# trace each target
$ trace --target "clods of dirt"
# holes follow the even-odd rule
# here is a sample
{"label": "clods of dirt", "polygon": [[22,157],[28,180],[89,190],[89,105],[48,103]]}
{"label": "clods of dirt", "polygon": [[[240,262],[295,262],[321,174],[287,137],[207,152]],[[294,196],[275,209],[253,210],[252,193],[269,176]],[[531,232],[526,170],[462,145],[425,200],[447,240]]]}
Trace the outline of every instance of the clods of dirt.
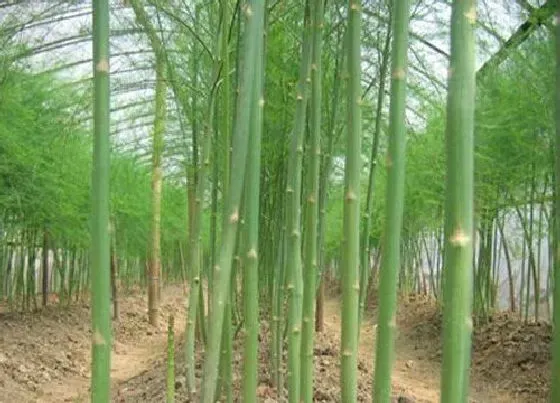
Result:
{"label": "clods of dirt", "polygon": [[[551,354],[552,328],[548,323],[534,322],[525,323],[509,313],[494,314],[486,324],[475,326],[472,337],[471,382],[490,386],[496,390],[503,390],[519,401],[543,402],[548,400]],[[441,362],[441,347],[442,317],[441,310],[434,301],[422,298],[416,298],[412,301],[405,302],[400,308],[399,317],[399,326],[403,335],[426,359]]]}
{"label": "clods of dirt", "polygon": [[[90,372],[91,338],[90,319],[91,315],[89,305],[84,302],[70,306],[50,305],[37,312],[29,313],[11,313],[3,312],[0,317],[0,402],[51,402],[70,401],[88,394]],[[118,377],[120,371],[128,377],[136,373],[141,357],[129,356],[136,345],[149,344],[156,337],[164,337],[169,313],[174,313],[179,317],[175,322],[182,326],[184,322],[184,299],[180,287],[169,287],[160,309],[160,326],[156,329],[152,328],[152,332],[161,334],[151,337],[144,333],[150,326],[147,322],[147,305],[146,296],[140,293],[136,294],[123,295],[120,302],[121,315],[119,322],[113,322],[113,356],[121,354],[125,356],[121,362],[113,358],[113,377]],[[118,367],[128,359],[133,370],[127,372],[126,368]]]}
{"label": "clods of dirt", "polygon": [[[341,402],[340,393],[340,341],[338,333],[326,332],[316,334],[314,352],[314,402],[322,403]],[[152,369],[122,384],[115,393],[115,400],[119,402],[153,402],[164,401],[165,395],[165,361],[154,365]],[[287,402],[287,392],[285,389],[282,398],[278,396],[277,390],[271,383],[271,376],[269,352],[271,334],[263,330],[260,335],[259,360],[259,385],[257,391],[257,396],[260,402],[270,403]],[[358,364],[359,368],[358,377],[358,402],[371,402],[372,379],[371,363],[365,362],[371,357],[361,357]],[[241,402],[242,372],[242,366],[243,332],[234,343],[233,374],[233,389],[234,401]],[[395,386],[395,400],[401,402],[417,402],[407,392]],[[180,381],[180,387],[176,389],[176,399],[180,402],[188,402],[189,398],[183,381]],[[183,380],[185,375],[183,369],[184,365],[183,354],[176,354],[177,379]],[[179,341],[176,345],[176,351],[182,351],[183,343]],[[202,353],[197,351],[197,361],[203,360]],[[200,371],[197,375],[197,384],[200,385]],[[266,329],[265,325],[260,329]],[[283,371],[287,371],[284,365]]]}

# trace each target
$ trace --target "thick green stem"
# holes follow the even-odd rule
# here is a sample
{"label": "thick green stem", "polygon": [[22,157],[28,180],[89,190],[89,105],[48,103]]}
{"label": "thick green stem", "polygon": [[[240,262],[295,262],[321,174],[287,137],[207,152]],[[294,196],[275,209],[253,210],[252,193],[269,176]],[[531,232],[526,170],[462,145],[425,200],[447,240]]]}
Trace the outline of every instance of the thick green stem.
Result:
{"label": "thick green stem", "polygon": [[406,88],[409,9],[409,0],[403,0],[394,2],[393,36],[394,40],[392,49],[390,115],[389,120],[389,148],[386,162],[388,174],[388,181],[386,197],[386,227],[384,233],[384,250],[380,272],[379,283],[379,299],[378,332],[376,349],[374,393],[372,401],[381,402],[389,402],[391,394],[391,376],[394,357],[394,340],[396,328],[397,290],[400,264],[400,245],[404,200],[405,168],[405,152],[406,130],[405,120],[406,102]]}
{"label": "thick green stem", "polygon": [[111,319],[110,314],[110,264],[109,213],[109,164],[110,160],[109,133],[110,112],[109,59],[109,6],[107,0],[100,0],[93,3],[93,56],[94,64],[93,68],[94,80],[94,141],[92,181],[92,195],[93,203],[91,235],[92,244],[91,249],[91,264],[95,273],[92,279],[92,339],[91,394],[92,402],[108,402],[110,398]]}
{"label": "thick green stem", "polygon": [[[261,137],[264,105],[263,92],[264,73],[263,68],[264,55],[256,60],[254,91],[252,110],[250,135],[250,149],[247,163],[245,195],[246,219],[247,234],[246,239],[246,263],[244,267],[244,310],[246,334],[244,354],[243,401],[249,403],[257,403],[258,365],[259,303],[258,252],[259,248],[258,241],[260,174]],[[261,55],[264,40],[263,33],[260,37],[257,46]]]}
{"label": "thick green stem", "polygon": [[474,148],[473,144],[475,85],[475,54],[474,27],[476,16],[475,0],[455,0],[452,5],[451,26],[451,54],[448,85],[446,141],[447,156],[445,248],[444,302],[443,317],[443,347],[441,393],[441,402],[462,403],[467,401],[471,349],[472,315],[473,219],[473,174]]}

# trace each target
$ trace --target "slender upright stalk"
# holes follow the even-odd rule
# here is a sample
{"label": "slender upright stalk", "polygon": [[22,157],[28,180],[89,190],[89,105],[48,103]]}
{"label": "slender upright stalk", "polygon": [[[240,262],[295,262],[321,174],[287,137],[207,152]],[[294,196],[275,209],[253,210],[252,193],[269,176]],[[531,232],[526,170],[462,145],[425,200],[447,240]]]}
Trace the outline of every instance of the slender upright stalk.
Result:
{"label": "slender upright stalk", "polygon": [[312,50],[311,73],[311,139],[309,149],[309,162],[307,176],[307,187],[305,216],[304,263],[303,278],[304,282],[301,359],[301,402],[313,402],[313,348],[317,263],[317,227],[319,188],[320,147],[321,127],[321,107],[322,43],[324,4],[323,0],[313,0],[311,4]]}
{"label": "slender upright stalk", "polygon": [[[113,305],[113,317],[114,321],[118,322],[120,317],[119,300],[119,290],[120,286],[118,260],[116,238],[117,238],[116,229],[116,224],[114,218],[110,220],[110,268],[111,290],[111,294]],[[69,300],[71,297],[71,291],[69,294]]]}
{"label": "slender upright stalk", "polygon": [[231,280],[232,259],[236,242],[238,222],[240,215],[240,202],[246,168],[245,164],[248,151],[248,136],[250,109],[252,105],[255,63],[260,55],[258,47],[258,36],[262,34],[262,16],[264,12],[264,0],[250,0],[244,8],[246,23],[242,70],[240,78],[238,105],[234,124],[232,162],[228,193],[225,208],[226,214],[223,221],[222,238],[222,244],[218,261],[214,271],[214,291],[212,295],[212,311],[209,318],[209,335],[204,367],[201,401],[205,403],[213,403],[215,394],[218,375],[221,335],[223,327],[226,300],[229,296]]}
{"label": "slender upright stalk", "polygon": [[161,207],[163,176],[162,160],[163,152],[163,138],[165,130],[166,98],[167,87],[165,79],[165,60],[160,50],[156,55],[156,66],[155,113],[153,134],[152,173],[152,208],[150,262],[150,271],[148,285],[148,293],[149,321],[153,326],[157,326],[158,320],[159,305],[161,281]]}
{"label": "slender upright stalk", "polygon": [[381,129],[382,114],[385,96],[385,87],[387,72],[389,66],[391,34],[391,27],[387,27],[384,46],[381,56],[381,64],[379,70],[379,84],[376,111],[375,126],[372,143],[369,165],[369,173],[368,186],[366,198],[366,208],[361,239],[362,244],[360,272],[359,316],[358,325],[360,329],[363,312],[365,308],[365,302],[367,295],[370,274],[371,270],[370,263],[370,257],[371,247],[370,238],[371,220],[373,212],[374,190],[377,159]]}
{"label": "slender upright stalk", "polygon": [[[221,162],[223,166],[221,179],[222,185],[222,195],[221,199],[224,203],[227,198],[228,191],[230,170],[230,151],[231,145],[230,114],[230,105],[231,89],[230,85],[228,40],[229,36],[229,0],[221,0],[220,17],[220,31],[219,40],[217,44],[218,51],[221,60],[223,76],[223,80],[221,88],[220,107],[221,112],[220,129],[220,138],[222,149]],[[225,311],[221,345],[221,353],[217,393],[219,395],[222,389],[225,394],[224,402],[229,402],[233,400],[232,389],[232,374],[231,365],[233,344],[232,335],[232,302],[235,296],[230,293],[225,306]],[[209,284],[213,285],[212,276],[213,270],[209,270]],[[208,302],[210,308],[212,300],[209,288]],[[223,214],[228,213],[224,207],[222,210]],[[220,160],[216,159],[215,167]],[[216,266],[214,261],[211,267]],[[234,280],[234,276],[232,276],[232,284]],[[238,58],[242,55],[238,54]]]}
{"label": "slender upright stalk", "polygon": [[348,47],[348,122],[347,145],[345,168],[344,213],[343,224],[343,252],[342,269],[341,356],[341,397],[343,402],[357,402],[357,355],[359,296],[359,229],[360,205],[361,144],[362,129],[361,116],[361,27],[362,23],[361,10],[362,6],[360,0],[350,0],[348,10],[348,29],[347,33]]}
{"label": "slender upright stalk", "polygon": [[166,398],[167,403],[173,403],[175,400],[175,370],[174,335],[174,316],[170,314],[168,321],[167,360],[167,366],[166,389]]}
{"label": "slender upright stalk", "polygon": [[[553,354],[551,388],[551,402],[560,401],[560,24],[556,24],[555,33],[556,45],[556,125],[555,148],[554,193],[553,220],[554,278],[553,319]],[[560,21],[560,0],[556,0],[556,5],[557,21]]]}
{"label": "slender upright stalk", "polygon": [[[264,100],[263,95],[263,81],[264,76],[263,65],[263,56],[256,59],[254,91],[251,121],[250,140],[251,145],[248,156],[246,176],[245,199],[247,236],[246,237],[246,259],[244,275],[244,310],[246,334],[244,354],[243,401],[249,403],[257,403],[258,367],[259,302],[258,253],[259,248],[258,241],[260,173],[261,138]],[[263,35],[259,35],[258,48],[261,56],[264,40]]]}
{"label": "slender upright stalk", "polygon": [[222,115],[220,128],[221,132],[223,167],[222,200],[225,200],[225,196],[228,192],[228,183],[230,168],[230,158],[231,130],[230,125],[231,114],[230,110],[231,98],[231,81],[229,71],[230,67],[229,48],[228,40],[229,38],[229,28],[228,23],[230,19],[230,10],[229,0],[223,0],[221,6],[222,18],[221,44],[220,49],[221,55],[223,76],[221,103],[221,109]]}
{"label": "slender upright stalk", "polygon": [[333,86],[331,98],[331,108],[329,112],[329,118],[327,131],[327,145],[322,151],[321,165],[320,169],[318,205],[319,211],[317,230],[318,268],[320,272],[320,278],[319,293],[316,299],[316,307],[315,328],[316,332],[322,332],[324,325],[324,310],[322,304],[324,303],[325,261],[325,246],[324,244],[326,228],[326,208],[328,200],[328,181],[332,168],[332,158],[338,114],[340,104],[339,99],[339,95],[341,84],[341,66],[345,57],[344,53],[345,49],[342,38],[346,37],[340,29],[337,36],[337,45],[336,47],[338,55],[335,60],[333,72]]}
{"label": "slender upright stalk", "polygon": [[284,320],[283,310],[284,300],[284,294],[286,250],[287,249],[285,218],[286,215],[284,211],[280,211],[275,216],[283,218],[279,220],[280,224],[280,237],[278,245],[277,259],[275,263],[274,272],[273,307],[272,308],[272,341],[273,383],[277,390],[279,399],[282,398],[284,387],[282,367],[282,351],[283,341],[282,332]]}
{"label": "slender upright stalk", "polygon": [[301,191],[302,175],[303,143],[308,95],[308,85],[310,72],[311,56],[310,15],[309,1],[306,1],[305,7],[304,26],[302,46],[302,57],[296,91],[296,110],[289,155],[288,180],[286,191],[287,221],[287,257],[286,264],[288,303],[288,364],[287,377],[289,402],[300,402],[301,341],[303,285],[301,250]]}
{"label": "slender upright stalk", "polygon": [[445,271],[443,322],[443,344],[441,398],[442,402],[459,403],[467,401],[471,348],[472,317],[473,217],[473,175],[474,155],[473,148],[475,81],[475,61],[474,26],[476,18],[475,0],[454,0],[452,5],[451,26],[451,53],[448,86],[446,141],[447,157],[445,248]]}
{"label": "slender upright stalk", "polygon": [[163,175],[162,162],[166,115],[166,97],[167,91],[165,50],[162,43],[149,19],[143,7],[138,0],[132,0],[131,5],[138,22],[146,32],[155,55],[156,63],[155,113],[152,137],[152,196],[151,235],[149,253],[150,258],[148,282],[148,312],[150,325],[157,326],[158,319],[161,273],[161,206]]}
{"label": "slender upright stalk", "polygon": [[110,289],[110,265],[109,212],[109,164],[110,160],[109,133],[110,111],[109,60],[109,6],[107,0],[93,1],[93,31],[94,117],[94,134],[92,184],[93,214],[91,232],[92,245],[91,250],[91,264],[95,274],[92,278],[92,341],[91,398],[93,403],[110,401],[110,366],[111,344]]}
{"label": "slender upright stalk", "polygon": [[384,250],[380,272],[379,283],[379,297],[378,334],[376,346],[375,375],[373,401],[380,402],[389,402],[391,394],[391,377],[394,355],[394,341],[396,325],[397,291],[400,262],[401,233],[404,199],[405,169],[405,147],[406,129],[405,120],[406,98],[406,88],[409,11],[409,0],[402,0],[393,2],[393,38],[391,72],[391,90],[389,124],[389,147],[387,159],[388,182],[386,196],[386,225],[384,233]]}
{"label": "slender upright stalk", "polygon": [[[207,189],[210,164],[210,157],[212,133],[212,128],[211,124],[214,111],[214,105],[219,78],[220,62],[216,60],[213,65],[212,80],[212,86],[207,103],[207,117],[202,134],[202,143],[199,169],[195,178],[196,188],[194,192],[194,202],[193,215],[191,219],[191,232],[189,237],[191,244],[190,257],[191,279],[186,326],[185,347],[186,382],[190,397],[194,399],[197,392],[195,378],[195,331],[197,319],[201,316],[201,312],[204,308],[201,293],[202,284],[201,279],[202,247],[201,223],[204,195]],[[199,328],[202,340],[204,340],[204,323],[200,323]],[[195,14],[198,22],[200,13],[200,5],[196,5]],[[196,160],[197,151],[193,150],[193,159]]]}
{"label": "slender upright stalk", "polygon": [[[222,73],[222,84],[220,90],[220,111],[221,113],[219,126],[220,136],[216,141],[222,148],[220,159],[222,166],[221,185],[222,189],[221,194],[221,201],[225,202],[228,192],[230,168],[231,136],[231,80],[229,71],[230,67],[229,42],[230,0],[222,0],[220,5],[221,19],[219,50]],[[209,278],[208,287],[208,311],[210,314],[211,308],[211,294],[213,290],[213,286],[212,269],[208,274]],[[214,260],[212,267],[216,264]]]}
{"label": "slender upright stalk", "polygon": [[[48,256],[49,254],[49,242],[48,231],[45,227],[43,235],[42,258],[42,305],[44,308],[47,304],[48,298],[48,284],[49,262]],[[0,280],[0,299],[2,296],[3,284]],[[70,289],[71,291],[72,282],[70,282]],[[0,262],[1,265],[4,262],[0,261]],[[4,271],[0,269],[2,272]]]}

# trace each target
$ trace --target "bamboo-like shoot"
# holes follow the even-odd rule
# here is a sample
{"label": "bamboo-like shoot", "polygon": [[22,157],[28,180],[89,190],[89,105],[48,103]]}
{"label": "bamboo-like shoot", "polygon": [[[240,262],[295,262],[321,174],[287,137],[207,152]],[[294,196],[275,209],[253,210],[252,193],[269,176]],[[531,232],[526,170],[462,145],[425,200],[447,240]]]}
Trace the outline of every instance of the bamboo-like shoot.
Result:
{"label": "bamboo-like shoot", "polygon": [[[555,148],[555,165],[554,176],[555,182],[554,186],[553,227],[554,278],[553,317],[553,345],[552,349],[553,353],[551,388],[551,402],[560,401],[560,24],[557,23],[555,28],[556,50],[556,125]],[[560,21],[560,0],[556,0],[556,22]]]}
{"label": "bamboo-like shoot", "polygon": [[307,191],[305,197],[306,204],[304,229],[305,233],[304,246],[304,264],[303,277],[304,281],[301,359],[301,401],[311,403],[313,399],[313,348],[315,309],[316,281],[317,273],[317,228],[319,188],[320,147],[321,127],[321,78],[322,70],[321,65],[323,20],[323,0],[313,0],[311,4],[312,50],[311,73],[311,140],[309,148],[309,161],[307,177]]}
{"label": "bamboo-like shoot", "polygon": [[93,64],[94,84],[94,140],[92,182],[93,215],[91,233],[92,244],[91,249],[91,264],[94,274],[92,278],[92,341],[91,396],[92,402],[108,402],[110,398],[111,319],[110,314],[110,250],[109,227],[109,170],[110,154],[109,139],[110,106],[109,65],[109,6],[107,0],[93,1]]}
{"label": "bamboo-like shoot", "polygon": [[462,403],[467,401],[471,347],[472,319],[471,315],[472,307],[473,221],[473,184],[474,148],[473,144],[475,87],[475,60],[474,27],[476,16],[475,0],[454,0],[452,5],[451,24],[451,53],[448,83],[447,118],[446,137],[447,163],[445,235],[445,258],[443,326],[443,348],[441,384],[441,401],[452,403]]}
{"label": "bamboo-like shoot", "polygon": [[359,230],[360,208],[361,144],[362,129],[361,114],[361,32],[362,20],[361,11],[362,5],[360,0],[350,0],[348,11],[348,29],[347,33],[348,47],[348,119],[347,146],[346,152],[343,230],[342,296],[341,331],[341,397],[343,402],[357,402],[357,358],[359,295]]}

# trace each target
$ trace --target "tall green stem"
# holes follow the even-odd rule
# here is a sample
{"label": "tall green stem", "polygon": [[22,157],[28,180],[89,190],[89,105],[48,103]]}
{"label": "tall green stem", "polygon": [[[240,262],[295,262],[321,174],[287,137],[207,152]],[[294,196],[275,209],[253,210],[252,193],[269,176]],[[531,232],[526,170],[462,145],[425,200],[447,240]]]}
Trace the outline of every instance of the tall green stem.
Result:
{"label": "tall green stem", "polygon": [[373,212],[373,208],[375,177],[377,165],[377,158],[381,128],[382,113],[385,96],[385,85],[388,67],[389,67],[391,31],[391,27],[387,27],[384,46],[381,56],[381,65],[379,71],[379,85],[376,110],[376,119],[369,164],[369,173],[368,186],[366,198],[366,208],[365,217],[361,239],[362,244],[360,272],[359,316],[358,327],[360,328],[363,312],[365,308],[365,302],[367,295],[369,279],[371,270],[370,263],[370,257],[371,247],[370,238],[371,220]]}
{"label": "tall green stem", "polygon": [[288,344],[288,370],[287,375],[289,402],[300,402],[300,383],[302,312],[303,284],[301,254],[301,222],[300,215],[303,149],[303,137],[305,126],[308,95],[307,89],[309,80],[311,55],[310,16],[309,1],[306,1],[305,10],[302,49],[302,56],[296,93],[296,110],[289,157],[288,174],[288,182],[286,191],[288,236],[286,270],[288,277],[287,286],[289,311],[288,316],[288,327],[289,331]]}
{"label": "tall green stem", "polygon": [[155,113],[152,141],[152,203],[150,251],[150,255],[148,286],[148,313],[150,325],[157,326],[158,322],[158,311],[161,275],[161,206],[163,175],[162,162],[166,114],[166,96],[167,92],[166,73],[166,60],[164,47],[143,7],[138,0],[132,0],[131,5],[139,23],[146,32],[155,55],[156,63]]}
{"label": "tall green stem", "polygon": [[239,93],[233,136],[233,147],[231,173],[229,181],[229,188],[225,208],[226,214],[223,221],[222,238],[222,244],[218,261],[214,271],[214,291],[212,295],[212,310],[209,320],[209,333],[207,354],[205,358],[201,402],[213,403],[218,375],[221,335],[223,326],[226,300],[229,295],[231,279],[232,258],[236,242],[237,230],[240,213],[240,202],[246,168],[245,164],[248,151],[248,136],[250,109],[253,104],[253,89],[255,64],[260,56],[258,48],[258,36],[262,34],[262,16],[264,12],[264,0],[250,0],[244,10],[246,25],[242,70],[240,78]]}
{"label": "tall green stem", "polygon": [[342,291],[341,352],[341,396],[343,402],[357,402],[357,353],[358,331],[359,291],[359,247],[360,191],[362,122],[361,121],[361,29],[362,21],[361,10],[362,6],[360,0],[350,0],[348,10],[348,29],[347,33],[348,47],[348,123],[347,146],[345,166],[345,178],[343,236]]}
{"label": "tall green stem", "polygon": [[321,59],[322,53],[323,11],[323,0],[313,0],[311,5],[312,9],[312,50],[311,73],[311,140],[309,148],[309,158],[305,215],[304,266],[303,315],[302,328],[301,367],[301,402],[313,402],[313,346],[316,286],[317,260],[317,230],[319,173],[320,157],[321,117],[321,82],[322,66]]}
{"label": "tall green stem", "polygon": [[445,246],[445,262],[446,266],[444,290],[442,379],[441,386],[441,400],[450,403],[461,403],[467,401],[471,348],[472,316],[473,214],[473,175],[474,155],[473,148],[475,81],[475,63],[474,26],[476,18],[475,0],[454,0],[452,5],[451,26],[451,53],[448,87],[446,140],[447,159]]}
{"label": "tall green stem", "polygon": [[392,50],[390,114],[389,119],[389,148],[387,158],[388,183],[386,197],[386,225],[384,233],[384,249],[379,280],[379,299],[378,332],[376,351],[374,392],[373,400],[377,402],[389,402],[391,394],[391,377],[394,355],[394,339],[396,327],[397,290],[400,261],[400,245],[404,199],[405,167],[405,148],[406,128],[405,124],[407,59],[408,41],[409,0],[402,0],[393,2],[393,36],[394,40]]}
{"label": "tall green stem", "polygon": [[[287,246],[286,235],[286,224],[280,224],[280,233],[277,256],[274,269],[274,285],[273,296],[272,319],[273,330],[272,331],[272,349],[273,371],[273,383],[278,392],[279,399],[282,398],[284,387],[282,367],[282,351],[283,341],[282,332],[284,320],[283,312],[284,300],[284,294],[285,272],[286,267],[285,262],[287,258],[286,255]],[[286,218],[283,210],[276,214],[280,219],[277,221],[284,223]]]}
{"label": "tall green stem", "polygon": [[[554,287],[553,310],[553,354],[551,388],[551,402],[560,401],[560,24],[556,24],[555,33],[556,45],[556,134],[555,139],[554,202],[553,233],[554,267]],[[560,0],[556,0],[556,5],[557,21],[560,21]]]}
{"label": "tall green stem", "polygon": [[[207,189],[210,164],[210,157],[212,134],[212,125],[214,106],[220,75],[220,60],[214,60],[213,67],[211,92],[208,99],[206,120],[204,126],[202,142],[202,148],[198,174],[196,178],[196,186],[193,213],[191,220],[191,232],[190,236],[191,248],[190,254],[191,280],[186,328],[185,357],[187,377],[186,381],[190,396],[194,398],[196,393],[195,380],[195,326],[198,317],[203,315],[203,302],[201,295],[201,278],[202,246],[201,223],[204,195]],[[195,17],[199,22],[200,14],[200,5],[196,5]],[[204,336],[204,323],[200,321],[200,334]],[[193,149],[193,157],[198,153]],[[213,309],[215,305],[209,304]],[[193,76],[198,72],[193,71]],[[218,365],[218,359],[215,364]]]}
{"label": "tall green stem", "polygon": [[166,100],[167,85],[165,79],[165,60],[160,50],[156,55],[156,65],[155,114],[153,134],[152,173],[152,208],[150,262],[149,268],[150,276],[148,282],[148,291],[149,321],[153,326],[157,326],[158,322],[158,317],[161,281],[161,207],[163,176],[162,160],[163,152],[163,137],[165,130]]}
{"label": "tall green stem", "polygon": [[[258,256],[259,247],[258,242],[260,171],[261,138],[264,100],[263,95],[263,78],[264,74],[263,67],[264,55],[256,60],[254,91],[252,110],[250,136],[250,149],[247,163],[245,195],[246,205],[246,225],[247,229],[246,246],[247,253],[244,274],[244,310],[246,334],[244,356],[244,366],[243,401],[249,403],[257,403],[258,369],[259,299]],[[263,34],[259,36],[258,45],[259,53],[261,55],[264,41]]]}
{"label": "tall green stem", "polygon": [[324,294],[325,249],[326,215],[326,208],[328,200],[328,196],[327,187],[332,168],[332,156],[335,139],[338,114],[340,104],[339,99],[339,95],[341,84],[341,66],[345,58],[344,51],[345,49],[342,38],[346,36],[340,33],[343,31],[340,29],[337,36],[337,44],[336,48],[338,55],[335,59],[333,73],[333,86],[331,98],[331,107],[329,113],[328,127],[326,131],[327,143],[326,148],[323,148],[320,169],[318,205],[319,213],[317,227],[317,239],[318,269],[320,272],[319,281],[320,281],[318,298],[316,298],[316,316],[315,321],[316,331],[322,331],[324,325],[323,320],[323,314],[324,310],[322,306]]}
{"label": "tall green stem", "polygon": [[175,399],[175,371],[174,334],[174,316],[170,314],[168,321],[168,328],[167,351],[167,366],[166,389],[166,399],[167,403],[174,403]]}
{"label": "tall green stem", "polygon": [[93,202],[91,236],[92,241],[91,252],[91,264],[95,274],[92,278],[92,341],[91,396],[92,402],[108,402],[110,398],[111,321],[110,314],[110,250],[109,227],[109,169],[110,157],[109,134],[110,112],[109,57],[109,6],[107,0],[93,1],[93,65],[94,85],[94,131],[92,185],[92,198]]}

